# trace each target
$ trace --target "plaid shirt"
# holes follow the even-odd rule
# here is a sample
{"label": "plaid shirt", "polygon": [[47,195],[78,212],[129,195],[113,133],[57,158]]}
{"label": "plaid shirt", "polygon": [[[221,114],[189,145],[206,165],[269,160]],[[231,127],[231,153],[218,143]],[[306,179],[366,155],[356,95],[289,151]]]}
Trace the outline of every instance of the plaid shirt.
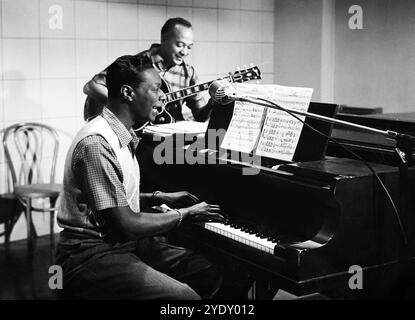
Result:
{"label": "plaid shirt", "polygon": [[[150,58],[155,68],[168,85],[169,92],[172,92],[191,86],[198,84],[198,77],[193,66],[188,64],[183,61],[180,65],[175,65],[167,69],[163,59],[159,53],[160,44],[153,44],[149,49],[137,54],[140,55],[145,55]],[[183,120],[182,107],[183,102],[192,110],[202,108],[206,103],[204,97],[200,93],[182,100],[177,103],[169,104],[166,109],[176,120]]]}
{"label": "plaid shirt", "polygon": [[[79,142],[74,150],[72,158],[72,169],[80,188],[88,202],[88,207],[95,212],[110,208],[117,207],[128,206],[125,189],[123,185],[123,175],[121,167],[112,148],[102,136],[98,135],[91,135],[84,138]],[[104,107],[102,115],[114,131],[119,139],[121,148],[128,146],[132,153],[132,157],[134,157],[135,150],[139,142],[139,139],[133,130],[128,131],[116,116],[108,109]]]}

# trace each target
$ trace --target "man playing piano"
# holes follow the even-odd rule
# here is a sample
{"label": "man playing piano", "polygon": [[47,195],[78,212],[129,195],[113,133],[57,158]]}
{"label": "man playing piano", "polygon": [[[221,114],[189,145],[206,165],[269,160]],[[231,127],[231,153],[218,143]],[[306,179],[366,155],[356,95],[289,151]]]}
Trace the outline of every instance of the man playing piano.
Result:
{"label": "man playing piano", "polygon": [[[196,197],[186,192],[139,194],[140,176],[138,163],[134,157],[138,139],[131,127],[136,121],[151,121],[154,116],[151,110],[158,105],[163,94],[160,89],[161,82],[157,71],[152,66],[151,61],[146,55],[122,56],[107,68],[108,104],[101,114],[86,124],[77,134],[68,152],[65,164],[63,190],[61,196],[61,209],[58,216],[58,223],[63,228],[57,248],[56,261],[64,270],[64,289],[71,297],[85,299],[196,299],[213,297],[220,287],[222,277],[215,267],[203,257],[189,250],[159,241],[155,236],[176,228],[185,221],[212,220],[224,221],[218,206],[200,202]],[[159,206],[162,202],[176,209],[153,212],[147,211],[145,207]]]}
{"label": "man playing piano", "polygon": [[[154,44],[147,50],[136,55],[149,57],[158,73],[169,87],[170,91],[176,91],[197,84],[198,80],[194,67],[185,62],[185,59],[189,54],[193,47],[193,30],[190,22],[182,18],[173,18],[166,21],[161,30],[161,44]],[[90,81],[86,83],[83,90],[92,100],[98,102],[85,105],[84,115],[85,119],[92,118],[102,110],[102,106],[107,103],[107,95],[106,78],[107,68],[105,70],[94,76]],[[191,109],[193,116],[196,121],[204,121],[208,119],[212,108],[212,103],[209,99],[207,105],[204,98],[200,93],[186,98],[184,101],[168,105],[167,110],[176,121],[184,120],[182,112],[182,105],[185,101],[187,107]]]}

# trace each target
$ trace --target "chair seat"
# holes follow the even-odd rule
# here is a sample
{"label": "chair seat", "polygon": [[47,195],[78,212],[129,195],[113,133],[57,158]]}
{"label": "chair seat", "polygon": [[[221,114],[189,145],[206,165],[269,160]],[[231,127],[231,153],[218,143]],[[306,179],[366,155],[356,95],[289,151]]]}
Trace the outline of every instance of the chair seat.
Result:
{"label": "chair seat", "polygon": [[47,184],[37,183],[35,184],[31,184],[16,186],[15,189],[15,194],[20,197],[33,198],[38,198],[55,197],[59,196],[62,186],[61,184]]}
{"label": "chair seat", "polygon": [[0,194],[0,199],[14,200],[16,199],[16,195],[13,193],[3,193],[5,194]]}

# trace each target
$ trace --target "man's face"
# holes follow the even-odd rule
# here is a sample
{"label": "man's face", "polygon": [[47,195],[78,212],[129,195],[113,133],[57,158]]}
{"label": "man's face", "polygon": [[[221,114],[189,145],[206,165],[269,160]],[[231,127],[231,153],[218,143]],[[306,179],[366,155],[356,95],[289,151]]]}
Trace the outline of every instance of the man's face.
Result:
{"label": "man's face", "polygon": [[163,39],[161,46],[164,60],[170,65],[180,65],[189,54],[192,49],[193,45],[193,33],[192,29],[181,25],[176,25],[173,31]]}
{"label": "man's face", "polygon": [[133,114],[136,121],[149,121],[153,122],[157,113],[153,108],[159,108],[163,105],[161,99],[164,95],[163,91],[160,89],[161,85],[161,81],[160,77],[158,73],[155,69],[151,68],[146,70],[142,73],[143,80],[134,90],[135,94],[131,106],[131,110]]}

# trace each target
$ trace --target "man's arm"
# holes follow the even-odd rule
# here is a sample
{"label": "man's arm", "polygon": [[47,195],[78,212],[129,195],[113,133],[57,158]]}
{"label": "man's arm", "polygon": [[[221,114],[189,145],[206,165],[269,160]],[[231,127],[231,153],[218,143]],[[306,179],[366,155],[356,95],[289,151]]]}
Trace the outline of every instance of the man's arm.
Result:
{"label": "man's arm", "polygon": [[103,215],[112,226],[129,240],[136,240],[143,237],[154,236],[164,233],[172,229],[178,225],[180,217],[178,212],[174,211],[169,211],[162,214],[139,212],[141,213],[136,213],[131,210],[129,206],[122,207],[115,207],[106,209],[98,212],[98,215]]}
{"label": "man's arm", "polygon": [[194,119],[199,122],[203,122],[209,119],[212,110],[213,104],[213,100],[209,99],[208,103],[204,104],[204,100],[205,99],[201,100],[188,99],[187,101],[186,99],[186,105],[191,109]]}
{"label": "man's arm", "polygon": [[186,191],[172,192],[167,193],[159,191],[156,191],[152,193],[140,193],[140,201],[141,207],[145,208],[155,206],[159,206],[165,204],[170,207],[173,208],[187,207],[195,204],[201,202],[198,197]]}
{"label": "man's arm", "polygon": [[[211,99],[206,103],[205,99],[202,94],[199,93],[186,99],[185,101],[187,106],[192,112],[193,116],[196,121],[203,122],[209,119],[211,112],[213,104],[213,100]],[[189,71],[192,75],[190,81],[191,86],[195,85],[199,83],[199,79],[197,74],[194,68],[191,66]]]}
{"label": "man's arm", "polygon": [[102,104],[105,105],[107,102],[108,97],[108,93],[106,85],[106,70],[104,70],[104,71],[98,74],[97,74],[89,81],[84,85],[83,90],[84,94],[85,94]]}
{"label": "man's arm", "polygon": [[136,239],[147,236],[157,235],[172,229],[182,222],[182,220],[198,219],[217,220],[221,221],[225,219],[220,214],[220,208],[215,205],[209,205],[205,203],[200,203],[188,208],[183,208],[178,210],[172,210],[162,214],[157,214],[142,212],[133,212],[129,206],[123,184],[123,175],[122,170],[111,147],[102,136],[89,136],[81,141],[74,150],[72,169],[82,191],[87,201],[89,208],[111,224],[127,238],[132,239]]}
{"label": "man's arm", "polygon": [[146,212],[134,213],[128,206],[122,207],[109,208],[98,213],[104,215],[118,231],[128,239],[135,240],[144,237],[159,235],[168,231],[180,225],[182,221],[225,221],[224,217],[220,214],[220,208],[216,205],[210,205],[204,202],[202,202],[191,207],[174,210],[162,214],[144,213]]}

